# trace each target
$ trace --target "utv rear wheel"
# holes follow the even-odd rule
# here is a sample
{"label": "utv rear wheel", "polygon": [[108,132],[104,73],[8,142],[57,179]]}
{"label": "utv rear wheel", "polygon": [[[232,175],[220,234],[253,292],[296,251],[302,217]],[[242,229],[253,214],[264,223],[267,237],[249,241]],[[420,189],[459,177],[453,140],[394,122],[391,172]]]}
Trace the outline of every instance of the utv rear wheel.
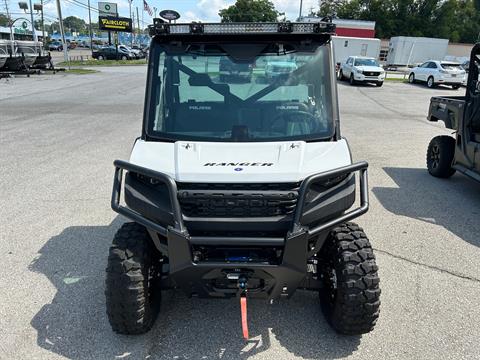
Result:
{"label": "utv rear wheel", "polygon": [[441,178],[450,178],[456,171],[452,167],[455,151],[455,139],[449,136],[437,136],[430,141],[427,152],[427,166],[429,173],[433,176]]}
{"label": "utv rear wheel", "polygon": [[152,326],[158,314],[160,306],[160,288],[157,283],[159,271],[159,256],[151,241],[148,233],[144,227],[136,223],[125,223],[116,234],[109,252],[108,263],[106,271],[106,303],[108,319],[114,331],[121,334],[141,334],[147,332]]}
{"label": "utv rear wheel", "polygon": [[325,286],[320,293],[322,309],[329,323],[339,333],[347,335],[355,335],[367,333],[373,330],[379,315],[380,297],[378,270],[372,248],[367,237],[361,228],[353,223],[346,223],[332,230],[326,243],[320,254],[319,264],[323,267],[321,274]]}

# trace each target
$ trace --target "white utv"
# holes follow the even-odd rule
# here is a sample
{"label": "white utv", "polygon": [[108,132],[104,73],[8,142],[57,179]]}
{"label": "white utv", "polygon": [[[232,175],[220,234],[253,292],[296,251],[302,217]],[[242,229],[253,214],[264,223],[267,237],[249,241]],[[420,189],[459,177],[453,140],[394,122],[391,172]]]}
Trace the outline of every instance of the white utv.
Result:
{"label": "white utv", "polygon": [[[349,221],[368,211],[367,162],[353,163],[347,140],[341,136],[331,36],[336,32],[332,22],[308,23],[283,23],[171,24],[156,19],[150,28],[152,39],[149,60],[142,135],[135,142],[129,162],[116,160],[111,208],[133,221],[123,225],[116,234],[109,254],[106,281],[107,314],[113,330],[123,334],[140,334],[149,330],[157,317],[160,307],[161,291],[170,288],[182,289],[188,296],[219,298],[240,297],[243,333],[246,338],[246,299],[257,297],[268,299],[288,298],[298,289],[318,290],[322,309],[333,328],[341,334],[362,334],[372,330],[379,315],[379,280],[373,250],[362,228]],[[251,65],[253,72],[248,82],[228,81],[219,74],[219,65],[224,57],[234,63]],[[272,61],[295,61],[296,69],[284,76],[266,80],[264,66]]]}

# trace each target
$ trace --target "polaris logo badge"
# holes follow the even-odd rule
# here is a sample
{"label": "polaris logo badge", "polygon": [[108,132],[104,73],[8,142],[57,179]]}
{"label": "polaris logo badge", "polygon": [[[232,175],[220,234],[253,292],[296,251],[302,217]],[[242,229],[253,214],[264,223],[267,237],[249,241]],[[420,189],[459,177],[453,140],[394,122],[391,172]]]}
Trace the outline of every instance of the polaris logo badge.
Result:
{"label": "polaris logo badge", "polygon": [[257,162],[251,163],[247,162],[237,163],[220,163],[208,162],[210,163],[205,163],[204,166],[215,167],[215,166],[230,167],[237,167],[234,171],[242,171],[236,169],[239,167],[267,167],[275,165],[272,163],[265,163]]}
{"label": "polaris logo badge", "polygon": [[203,106],[191,105],[190,107],[189,105],[189,110],[195,110],[204,111],[208,111],[212,109],[212,107],[210,106]]}
{"label": "polaris logo badge", "polygon": [[299,110],[300,107],[297,105],[281,105],[276,107],[277,110]]}

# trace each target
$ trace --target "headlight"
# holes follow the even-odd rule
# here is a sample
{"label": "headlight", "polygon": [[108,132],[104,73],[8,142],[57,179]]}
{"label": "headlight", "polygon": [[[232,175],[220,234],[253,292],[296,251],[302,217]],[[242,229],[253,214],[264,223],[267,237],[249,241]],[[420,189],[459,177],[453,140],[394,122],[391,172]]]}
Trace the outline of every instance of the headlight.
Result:
{"label": "headlight", "polygon": [[357,69],[355,69],[356,72],[362,74],[363,72],[363,70]]}

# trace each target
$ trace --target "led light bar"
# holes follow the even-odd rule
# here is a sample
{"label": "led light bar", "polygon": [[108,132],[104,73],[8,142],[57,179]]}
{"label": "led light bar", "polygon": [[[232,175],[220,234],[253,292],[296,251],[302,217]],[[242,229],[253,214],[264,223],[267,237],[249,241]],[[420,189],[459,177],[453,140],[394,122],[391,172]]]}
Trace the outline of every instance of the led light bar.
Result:
{"label": "led light bar", "polygon": [[151,36],[159,35],[178,34],[192,35],[207,34],[211,35],[248,34],[268,34],[281,33],[302,34],[335,33],[335,26],[332,22],[300,23],[293,23],[289,22],[277,23],[206,23],[174,24],[166,23],[160,19],[154,19],[154,24],[149,26]]}

